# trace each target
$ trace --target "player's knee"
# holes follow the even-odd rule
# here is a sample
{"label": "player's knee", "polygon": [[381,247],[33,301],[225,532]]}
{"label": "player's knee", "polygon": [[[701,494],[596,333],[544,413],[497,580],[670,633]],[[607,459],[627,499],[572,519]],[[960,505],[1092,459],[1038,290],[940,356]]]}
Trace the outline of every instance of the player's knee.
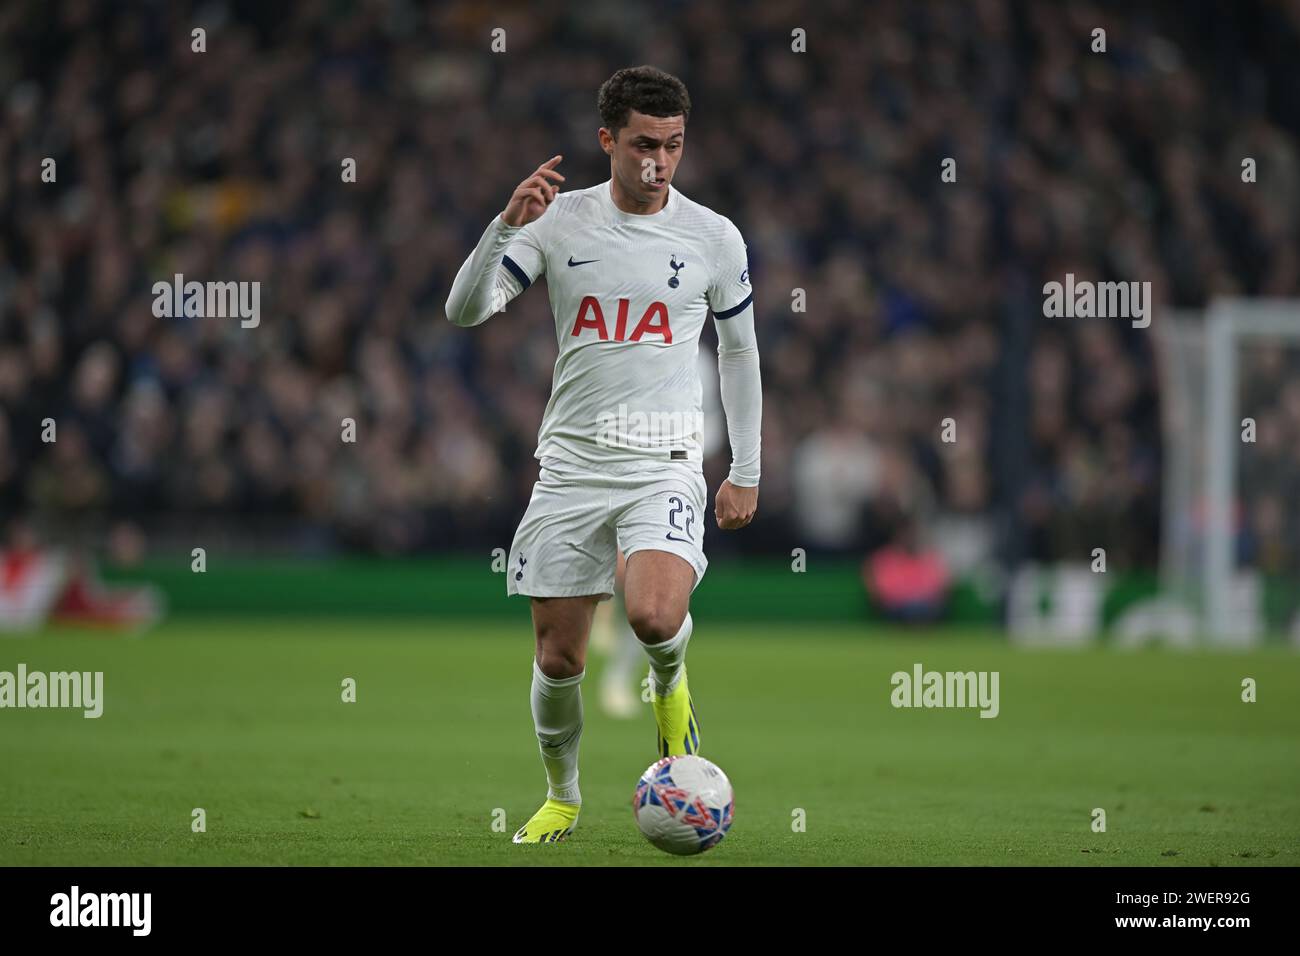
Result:
{"label": "player's knee", "polygon": [[582,672],[585,666],[585,661],[582,655],[573,649],[560,647],[542,647],[538,654],[538,666],[542,673],[549,678],[559,680],[575,676]]}
{"label": "player's knee", "polygon": [[628,621],[637,637],[645,644],[658,644],[672,639],[679,631],[685,617],[685,612],[661,606],[646,606],[628,607]]}
{"label": "player's knee", "polygon": [[539,668],[543,674],[552,679],[564,679],[581,673],[585,665],[585,656],[581,642],[575,638],[568,628],[539,621],[536,628],[537,644],[537,660]]}

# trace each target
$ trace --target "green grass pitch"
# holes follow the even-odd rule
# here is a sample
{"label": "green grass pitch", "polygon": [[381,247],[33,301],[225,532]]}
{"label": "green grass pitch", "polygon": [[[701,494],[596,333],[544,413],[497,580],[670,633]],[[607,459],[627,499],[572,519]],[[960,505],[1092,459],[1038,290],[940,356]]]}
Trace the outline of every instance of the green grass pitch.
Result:
{"label": "green grass pitch", "polygon": [[[323,620],[173,620],[145,638],[124,640],[64,634],[0,641],[0,670],[103,670],[106,705],[98,721],[67,710],[0,710],[0,864],[113,865],[153,864],[766,865],[772,864],[1071,865],[1300,865],[1300,657],[1280,647],[1246,654],[1017,650],[990,636],[887,632],[845,626],[755,627],[698,620],[688,659],[706,755],[726,769],[737,791],[736,823],[720,847],[686,862],[657,852],[636,831],[629,802],[637,776],[655,757],[650,708],[632,722],[607,719],[596,706],[597,658],[589,662],[582,761],[583,814],[573,838],[559,845],[516,847],[509,839],[545,795],[528,706],[531,642],[526,624],[371,619]],[[974,710],[894,709],[889,676],[920,661],[930,670],[998,670],[1001,715],[981,720]],[[1258,703],[1241,702],[1242,678],[1258,681]],[[206,833],[191,832],[192,809],[206,810]],[[1093,807],[1106,810],[1106,833],[1091,831]],[[357,681],[357,702],[340,700],[345,677]],[[796,808],[806,814],[806,833],[792,829]],[[504,830],[492,828],[496,809],[504,810]]]}

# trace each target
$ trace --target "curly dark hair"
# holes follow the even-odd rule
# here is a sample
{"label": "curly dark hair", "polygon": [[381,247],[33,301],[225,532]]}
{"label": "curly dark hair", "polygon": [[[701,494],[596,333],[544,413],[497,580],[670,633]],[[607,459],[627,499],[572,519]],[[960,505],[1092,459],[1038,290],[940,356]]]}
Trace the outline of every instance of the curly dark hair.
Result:
{"label": "curly dark hair", "polygon": [[631,110],[657,117],[681,116],[689,120],[690,100],[685,84],[675,76],[652,66],[644,65],[619,70],[603,83],[598,92],[598,111],[603,124],[616,139],[619,131],[627,124]]}

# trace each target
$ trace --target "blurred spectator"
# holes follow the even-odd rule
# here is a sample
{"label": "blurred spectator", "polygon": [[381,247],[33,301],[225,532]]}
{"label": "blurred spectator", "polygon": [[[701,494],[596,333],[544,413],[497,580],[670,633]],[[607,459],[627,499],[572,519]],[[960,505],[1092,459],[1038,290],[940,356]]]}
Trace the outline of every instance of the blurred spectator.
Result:
{"label": "blurred spectator", "polygon": [[946,608],[951,575],[941,553],[932,548],[921,547],[916,522],[909,521],[900,525],[892,541],[872,554],[863,565],[864,584],[872,600],[886,617],[906,622],[926,622],[936,620]]}

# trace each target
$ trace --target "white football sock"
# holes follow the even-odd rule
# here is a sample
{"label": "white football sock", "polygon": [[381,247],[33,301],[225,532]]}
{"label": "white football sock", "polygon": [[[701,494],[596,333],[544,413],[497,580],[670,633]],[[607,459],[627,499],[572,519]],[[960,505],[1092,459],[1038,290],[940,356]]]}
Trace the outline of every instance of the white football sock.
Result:
{"label": "white football sock", "polygon": [[676,687],[683,670],[687,646],[693,629],[692,617],[688,611],[677,634],[668,641],[657,644],[642,644],[649,658],[655,686],[653,691],[661,697],[669,693]]}
{"label": "white football sock", "polygon": [[531,692],[531,707],[540,750],[548,781],[548,798],[571,804],[581,804],[578,782],[578,762],[580,738],[583,727],[583,711],[580,685],[586,670],[570,678],[554,679],[544,675],[534,659]]}

